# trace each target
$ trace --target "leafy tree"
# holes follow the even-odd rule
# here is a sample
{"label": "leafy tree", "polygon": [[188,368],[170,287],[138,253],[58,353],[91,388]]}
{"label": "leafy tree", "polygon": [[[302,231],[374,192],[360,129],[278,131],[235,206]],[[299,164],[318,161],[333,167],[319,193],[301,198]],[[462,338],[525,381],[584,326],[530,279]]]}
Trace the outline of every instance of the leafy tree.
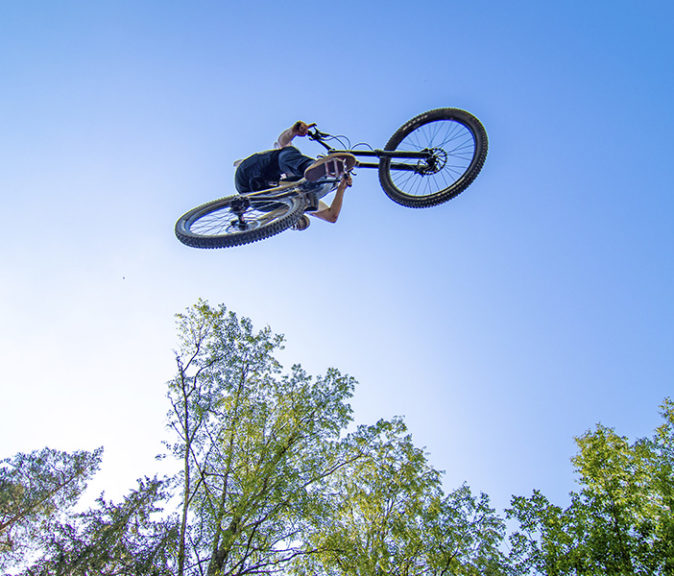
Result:
{"label": "leafy tree", "polygon": [[43,535],[49,532],[51,526],[67,514],[70,508],[74,505],[85,488],[87,482],[99,468],[102,452],[100,448],[93,452],[79,451],[72,454],[47,448],[29,454],[21,453],[0,462],[0,570],[31,555],[38,547]]}
{"label": "leafy tree", "polygon": [[455,575],[473,576],[478,574],[490,576],[507,573],[508,563],[501,550],[505,532],[505,524],[490,505],[488,496],[482,492],[479,497],[474,496],[467,485],[463,485],[442,499],[437,510],[432,510],[433,514],[428,529],[427,548],[429,556],[428,564],[434,576]]}
{"label": "leafy tree", "polygon": [[95,507],[84,513],[72,514],[63,522],[54,523],[42,539],[42,554],[24,572],[24,576],[48,576],[55,575],[80,576],[99,575],[168,576],[174,574],[173,565],[176,521],[163,515],[161,506],[169,497],[165,490],[164,482],[156,479],[140,480],[137,489],[133,490],[119,503],[107,501],[102,496],[98,498]]}
{"label": "leafy tree", "polygon": [[443,495],[440,480],[440,473],[430,466],[423,451],[415,447],[401,419],[395,419],[391,422],[381,421],[373,427],[362,427],[353,438],[367,455],[337,472],[332,480],[332,490],[339,495],[323,522],[321,530],[315,534],[314,541],[318,554],[305,562],[302,572],[319,574],[371,576],[390,575],[411,576],[429,574],[436,576],[466,574],[503,573],[504,560],[498,548],[503,538],[504,525],[488,505],[488,499],[484,494],[477,500],[466,485],[447,496]]}
{"label": "leafy tree", "polygon": [[631,444],[626,438],[617,435],[614,430],[600,425],[576,440],[580,451],[573,460],[581,488],[579,492],[571,494],[571,503],[565,510],[553,505],[538,491],[529,498],[514,498],[508,514],[520,522],[520,530],[511,536],[513,564],[524,573],[591,575],[598,574],[674,574],[674,520],[672,516],[674,501],[674,405],[668,399],[662,406],[663,423],[651,439],[640,439]]}
{"label": "leafy tree", "polygon": [[182,460],[182,472],[178,477],[182,494],[177,560],[178,575],[194,569],[212,575],[267,573],[279,570],[299,555],[312,552],[302,542],[312,529],[313,520],[323,514],[328,505],[324,486],[329,475],[361,456],[340,440],[341,432],[351,419],[351,409],[347,402],[354,388],[354,381],[334,370],[317,379],[310,378],[298,365],[284,375],[274,353],[281,348],[283,339],[267,328],[255,333],[249,319],[241,319],[221,306],[215,309],[201,302],[178,317],[181,347],[177,355],[178,375],[169,385],[170,414],[169,423],[178,438],[171,446],[174,455]]}
{"label": "leafy tree", "polygon": [[179,347],[176,353],[177,376],[168,383],[169,411],[167,425],[173,436],[166,446],[179,463],[179,472],[171,478],[146,478],[119,503],[100,498],[90,510],[76,514],[68,509],[100,462],[100,452],[35,456],[32,461],[20,455],[3,469],[0,509],[2,545],[13,554],[32,546],[33,556],[24,561],[23,576],[71,575],[200,576],[289,575],[428,576],[502,574],[507,568],[499,547],[503,537],[503,521],[495,515],[485,494],[475,498],[466,485],[445,496],[440,473],[429,464],[423,451],[415,446],[401,419],[360,427],[347,434],[352,415],[349,403],[355,381],[332,368],[319,378],[308,376],[298,364],[285,373],[276,358],[284,339],[267,328],[255,332],[249,320],[201,301],[178,316]]}

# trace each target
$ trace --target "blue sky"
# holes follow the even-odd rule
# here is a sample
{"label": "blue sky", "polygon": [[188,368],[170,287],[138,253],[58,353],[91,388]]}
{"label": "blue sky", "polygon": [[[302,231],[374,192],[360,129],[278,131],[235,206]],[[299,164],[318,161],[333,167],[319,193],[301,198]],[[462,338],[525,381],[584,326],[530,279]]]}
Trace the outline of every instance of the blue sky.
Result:
{"label": "blue sky", "polygon": [[[174,315],[202,297],[286,334],[285,363],[300,362],[314,374],[334,365],[360,380],[353,402],[359,424],[403,414],[417,443],[427,448],[432,465],[444,470],[448,490],[465,481],[504,508],[512,495],[538,488],[560,504],[575,486],[569,460],[575,451],[573,439],[600,421],[633,438],[646,435],[659,423],[657,409],[674,382],[674,217],[673,8],[667,2],[443,2],[239,3],[209,2],[32,2],[0,5],[0,187],[3,203],[0,298],[0,351],[3,368],[0,456],[50,446],[68,450],[106,446],[104,468],[94,487],[119,496],[140,476],[153,473],[164,431],[164,383],[173,375]],[[206,252],[181,246],[172,234],[175,220],[190,207],[233,192],[233,160],[270,146],[278,134],[298,118],[379,147],[410,117],[434,107],[463,107],[483,120],[491,146],[483,172],[466,192],[445,205],[425,210],[406,209],[387,200],[373,172],[358,170],[337,225],[315,222],[306,233],[289,232],[252,246]],[[310,142],[301,142],[305,154],[319,153]]]}

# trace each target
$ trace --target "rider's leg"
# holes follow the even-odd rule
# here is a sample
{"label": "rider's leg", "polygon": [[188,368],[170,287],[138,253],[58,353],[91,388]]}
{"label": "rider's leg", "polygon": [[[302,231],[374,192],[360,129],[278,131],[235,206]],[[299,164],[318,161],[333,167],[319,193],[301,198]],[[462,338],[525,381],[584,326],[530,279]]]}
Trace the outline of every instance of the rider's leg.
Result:
{"label": "rider's leg", "polygon": [[302,155],[298,149],[292,146],[288,146],[280,150],[279,159],[279,167],[281,172],[289,176],[302,177],[307,167],[311,165],[314,161],[312,158]]}

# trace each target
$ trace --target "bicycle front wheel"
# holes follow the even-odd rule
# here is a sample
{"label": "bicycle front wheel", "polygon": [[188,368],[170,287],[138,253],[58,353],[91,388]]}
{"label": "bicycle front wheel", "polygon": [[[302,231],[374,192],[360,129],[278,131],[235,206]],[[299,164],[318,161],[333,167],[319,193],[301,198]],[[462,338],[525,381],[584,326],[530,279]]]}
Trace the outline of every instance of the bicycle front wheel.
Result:
{"label": "bicycle front wheel", "polygon": [[425,154],[424,159],[380,158],[379,177],[382,188],[391,199],[404,206],[417,208],[434,206],[449,200],[465,190],[474,180],[480,171],[486,159],[488,144],[486,131],[477,118],[462,109],[442,108],[423,113],[410,120],[395,132],[383,149],[386,151],[416,152]]}
{"label": "bicycle front wheel", "polygon": [[189,211],[178,220],[175,227],[176,236],[185,245],[197,248],[217,248],[238,246],[250,243],[273,236],[292,226],[302,216],[305,206],[305,200],[299,196],[293,196],[276,199],[257,200],[239,196],[230,196],[200,206]]}

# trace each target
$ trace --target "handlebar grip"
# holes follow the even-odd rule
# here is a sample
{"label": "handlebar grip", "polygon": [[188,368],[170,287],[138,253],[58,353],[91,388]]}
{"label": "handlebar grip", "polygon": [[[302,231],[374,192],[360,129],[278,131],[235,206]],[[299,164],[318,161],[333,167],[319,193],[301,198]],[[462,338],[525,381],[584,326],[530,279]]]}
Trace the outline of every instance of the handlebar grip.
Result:
{"label": "handlebar grip", "polygon": [[310,139],[320,139],[324,138],[329,137],[329,134],[318,131],[320,130],[315,129],[312,131],[308,131],[308,135]]}

